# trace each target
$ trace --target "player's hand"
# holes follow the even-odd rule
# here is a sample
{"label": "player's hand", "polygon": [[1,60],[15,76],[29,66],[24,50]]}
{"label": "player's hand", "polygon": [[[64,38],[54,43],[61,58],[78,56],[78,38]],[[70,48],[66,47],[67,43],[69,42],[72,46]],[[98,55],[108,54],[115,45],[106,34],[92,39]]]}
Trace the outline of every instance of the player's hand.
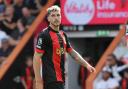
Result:
{"label": "player's hand", "polygon": [[36,81],[36,86],[35,84],[36,89],[43,89],[43,82],[41,81]]}
{"label": "player's hand", "polygon": [[90,65],[87,65],[87,69],[89,70],[89,72],[93,73],[91,72],[96,72],[96,69]]}

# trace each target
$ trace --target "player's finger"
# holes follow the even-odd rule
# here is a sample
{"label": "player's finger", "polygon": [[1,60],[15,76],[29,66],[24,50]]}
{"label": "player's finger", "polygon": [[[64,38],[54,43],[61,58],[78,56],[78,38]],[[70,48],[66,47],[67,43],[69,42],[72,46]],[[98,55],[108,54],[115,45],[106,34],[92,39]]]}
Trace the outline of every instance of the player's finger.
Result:
{"label": "player's finger", "polygon": [[91,70],[91,72],[95,72],[96,71],[95,68],[92,67]]}
{"label": "player's finger", "polygon": [[94,74],[96,71],[96,69],[94,67],[93,70]]}

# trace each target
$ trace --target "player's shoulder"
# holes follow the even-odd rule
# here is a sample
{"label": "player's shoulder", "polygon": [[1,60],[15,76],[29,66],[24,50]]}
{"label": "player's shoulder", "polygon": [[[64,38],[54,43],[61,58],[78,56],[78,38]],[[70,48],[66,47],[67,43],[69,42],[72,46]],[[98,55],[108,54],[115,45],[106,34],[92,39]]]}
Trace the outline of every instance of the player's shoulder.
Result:
{"label": "player's shoulder", "polygon": [[60,30],[60,33],[66,35],[66,32],[62,30]]}
{"label": "player's shoulder", "polygon": [[46,28],[42,29],[42,31],[38,34],[41,35],[47,35],[49,32],[48,28],[49,29],[47,26]]}
{"label": "player's shoulder", "polygon": [[49,27],[45,27],[47,28],[43,28],[41,32],[39,33],[44,34],[48,33],[49,29]]}
{"label": "player's shoulder", "polygon": [[63,34],[67,39],[67,35],[65,31],[61,30],[61,34]]}

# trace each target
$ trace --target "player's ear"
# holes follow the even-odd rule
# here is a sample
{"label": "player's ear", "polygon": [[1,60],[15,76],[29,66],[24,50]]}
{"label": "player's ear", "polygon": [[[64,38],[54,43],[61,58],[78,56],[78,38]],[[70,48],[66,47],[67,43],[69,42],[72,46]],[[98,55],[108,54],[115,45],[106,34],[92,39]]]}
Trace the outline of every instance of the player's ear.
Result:
{"label": "player's ear", "polygon": [[50,17],[48,15],[47,18],[48,22],[50,22]]}

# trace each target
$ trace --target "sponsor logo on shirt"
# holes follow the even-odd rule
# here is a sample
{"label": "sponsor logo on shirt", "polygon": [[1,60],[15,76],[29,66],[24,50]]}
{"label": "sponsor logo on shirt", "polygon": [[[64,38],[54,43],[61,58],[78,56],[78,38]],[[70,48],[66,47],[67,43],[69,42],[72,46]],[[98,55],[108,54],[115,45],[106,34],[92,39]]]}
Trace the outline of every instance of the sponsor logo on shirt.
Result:
{"label": "sponsor logo on shirt", "polygon": [[56,54],[60,56],[63,54],[64,54],[65,50],[64,48],[57,48],[56,50]]}

